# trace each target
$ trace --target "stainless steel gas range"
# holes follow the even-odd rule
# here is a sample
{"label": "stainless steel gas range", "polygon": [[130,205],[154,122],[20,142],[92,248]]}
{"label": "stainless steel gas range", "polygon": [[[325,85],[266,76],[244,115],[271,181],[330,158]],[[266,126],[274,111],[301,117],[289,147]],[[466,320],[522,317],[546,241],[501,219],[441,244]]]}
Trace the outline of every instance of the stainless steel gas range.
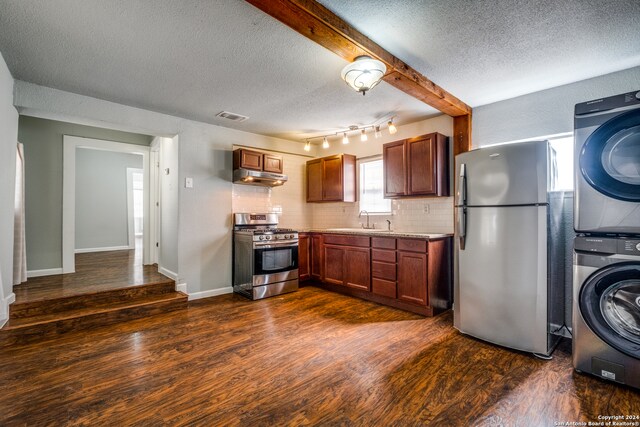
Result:
{"label": "stainless steel gas range", "polygon": [[277,228],[278,219],[277,214],[235,213],[234,220],[233,249],[234,247],[233,287],[235,292],[254,300],[294,291],[298,289],[298,234],[295,230]]}

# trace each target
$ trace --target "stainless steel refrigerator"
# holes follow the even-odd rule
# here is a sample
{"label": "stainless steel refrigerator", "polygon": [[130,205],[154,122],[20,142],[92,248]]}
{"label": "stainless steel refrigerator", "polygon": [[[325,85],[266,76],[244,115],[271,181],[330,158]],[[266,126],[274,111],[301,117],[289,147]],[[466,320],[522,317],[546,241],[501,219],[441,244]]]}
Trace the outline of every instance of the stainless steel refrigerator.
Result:
{"label": "stainless steel refrigerator", "polygon": [[554,151],[547,141],[533,141],[482,148],[458,155],[456,159],[456,239],[454,298],[454,326],[463,333],[506,347],[546,356],[552,352],[558,339],[554,332],[562,327],[564,285],[554,279],[562,275],[563,257],[556,240],[561,236],[560,223],[562,198],[550,198],[557,176]]}

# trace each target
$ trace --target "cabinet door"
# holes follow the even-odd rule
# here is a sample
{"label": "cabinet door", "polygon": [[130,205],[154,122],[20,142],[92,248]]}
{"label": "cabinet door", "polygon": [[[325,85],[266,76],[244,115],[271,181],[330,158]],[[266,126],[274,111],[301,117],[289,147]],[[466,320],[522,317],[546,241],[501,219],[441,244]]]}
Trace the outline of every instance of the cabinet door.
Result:
{"label": "cabinet door", "polygon": [[397,287],[398,299],[424,306],[428,305],[427,294],[427,253],[400,252],[400,250],[397,254],[398,258],[398,276]]}
{"label": "cabinet door", "polygon": [[345,281],[347,286],[358,289],[369,291],[371,286],[371,277],[370,248],[362,248],[350,247],[345,250],[345,264],[347,268],[345,272]]}
{"label": "cabinet door", "polygon": [[323,245],[322,239],[322,235],[318,234],[311,234],[311,247],[310,260],[311,278],[318,280],[322,280],[323,275],[322,270],[324,256],[322,247]]}
{"label": "cabinet door", "polygon": [[282,156],[270,154],[264,154],[263,161],[263,170],[268,172],[277,173],[283,173],[283,160]]}
{"label": "cabinet door", "polygon": [[384,187],[384,197],[394,197],[401,196],[406,194],[406,156],[404,140],[386,144],[383,147]]}
{"label": "cabinet door", "polygon": [[307,162],[306,168],[307,174],[307,202],[318,202],[323,200],[323,173],[322,160],[318,159]]}
{"label": "cabinet door", "polygon": [[299,242],[298,253],[299,261],[298,265],[299,273],[299,281],[302,281],[310,279],[310,256],[309,258],[310,240],[309,235],[305,234],[299,234]]}
{"label": "cabinet door", "polygon": [[408,195],[437,195],[437,186],[436,149],[436,144],[435,135],[428,135],[419,139],[411,139],[407,140],[407,176],[408,174],[407,191]]}
{"label": "cabinet door", "polygon": [[240,167],[244,168],[256,170],[262,170],[263,165],[262,160],[263,162],[263,154],[261,153],[248,150],[241,150],[240,155],[241,153],[240,160]]}
{"label": "cabinet door", "polygon": [[345,257],[345,249],[344,247],[328,245],[323,245],[324,249],[324,258],[323,262],[324,266],[324,282],[340,285],[344,285]]}
{"label": "cabinet door", "polygon": [[329,157],[323,159],[323,201],[343,201],[343,192],[342,157],[338,155],[338,156]]}

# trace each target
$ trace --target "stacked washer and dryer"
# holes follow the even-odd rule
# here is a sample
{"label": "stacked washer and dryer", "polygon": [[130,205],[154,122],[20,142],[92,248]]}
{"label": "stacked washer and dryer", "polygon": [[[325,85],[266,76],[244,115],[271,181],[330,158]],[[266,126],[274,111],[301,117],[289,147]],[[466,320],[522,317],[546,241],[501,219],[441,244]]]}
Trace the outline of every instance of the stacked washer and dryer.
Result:
{"label": "stacked washer and dryer", "polygon": [[575,370],[634,387],[640,387],[640,91],[637,91],[577,104],[575,108],[575,190],[574,227],[577,234],[574,244],[573,299],[573,363]]}

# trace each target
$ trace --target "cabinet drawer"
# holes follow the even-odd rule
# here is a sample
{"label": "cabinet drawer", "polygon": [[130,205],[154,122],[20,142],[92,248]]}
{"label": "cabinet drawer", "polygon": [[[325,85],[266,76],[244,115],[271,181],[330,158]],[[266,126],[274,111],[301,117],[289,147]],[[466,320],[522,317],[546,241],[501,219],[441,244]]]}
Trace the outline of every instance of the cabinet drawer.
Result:
{"label": "cabinet drawer", "polygon": [[344,235],[324,234],[324,243],[327,244],[341,245],[361,247],[369,247],[370,243],[370,238],[363,236],[350,236]]}
{"label": "cabinet drawer", "polygon": [[372,292],[375,294],[392,298],[396,299],[396,282],[392,281],[384,280],[376,278],[372,278]]}
{"label": "cabinet drawer", "polygon": [[419,252],[423,253],[427,252],[427,240],[409,239],[398,239],[397,244],[398,250],[412,252]]}
{"label": "cabinet drawer", "polygon": [[377,262],[373,261],[372,264],[372,276],[377,278],[396,281],[396,264]]}
{"label": "cabinet drawer", "polygon": [[396,248],[396,239],[394,238],[388,238],[372,237],[371,240],[371,244],[372,248],[384,249],[388,249],[395,250]]}
{"label": "cabinet drawer", "polygon": [[372,249],[372,261],[380,261],[390,263],[396,263],[396,254],[395,250],[390,250]]}

